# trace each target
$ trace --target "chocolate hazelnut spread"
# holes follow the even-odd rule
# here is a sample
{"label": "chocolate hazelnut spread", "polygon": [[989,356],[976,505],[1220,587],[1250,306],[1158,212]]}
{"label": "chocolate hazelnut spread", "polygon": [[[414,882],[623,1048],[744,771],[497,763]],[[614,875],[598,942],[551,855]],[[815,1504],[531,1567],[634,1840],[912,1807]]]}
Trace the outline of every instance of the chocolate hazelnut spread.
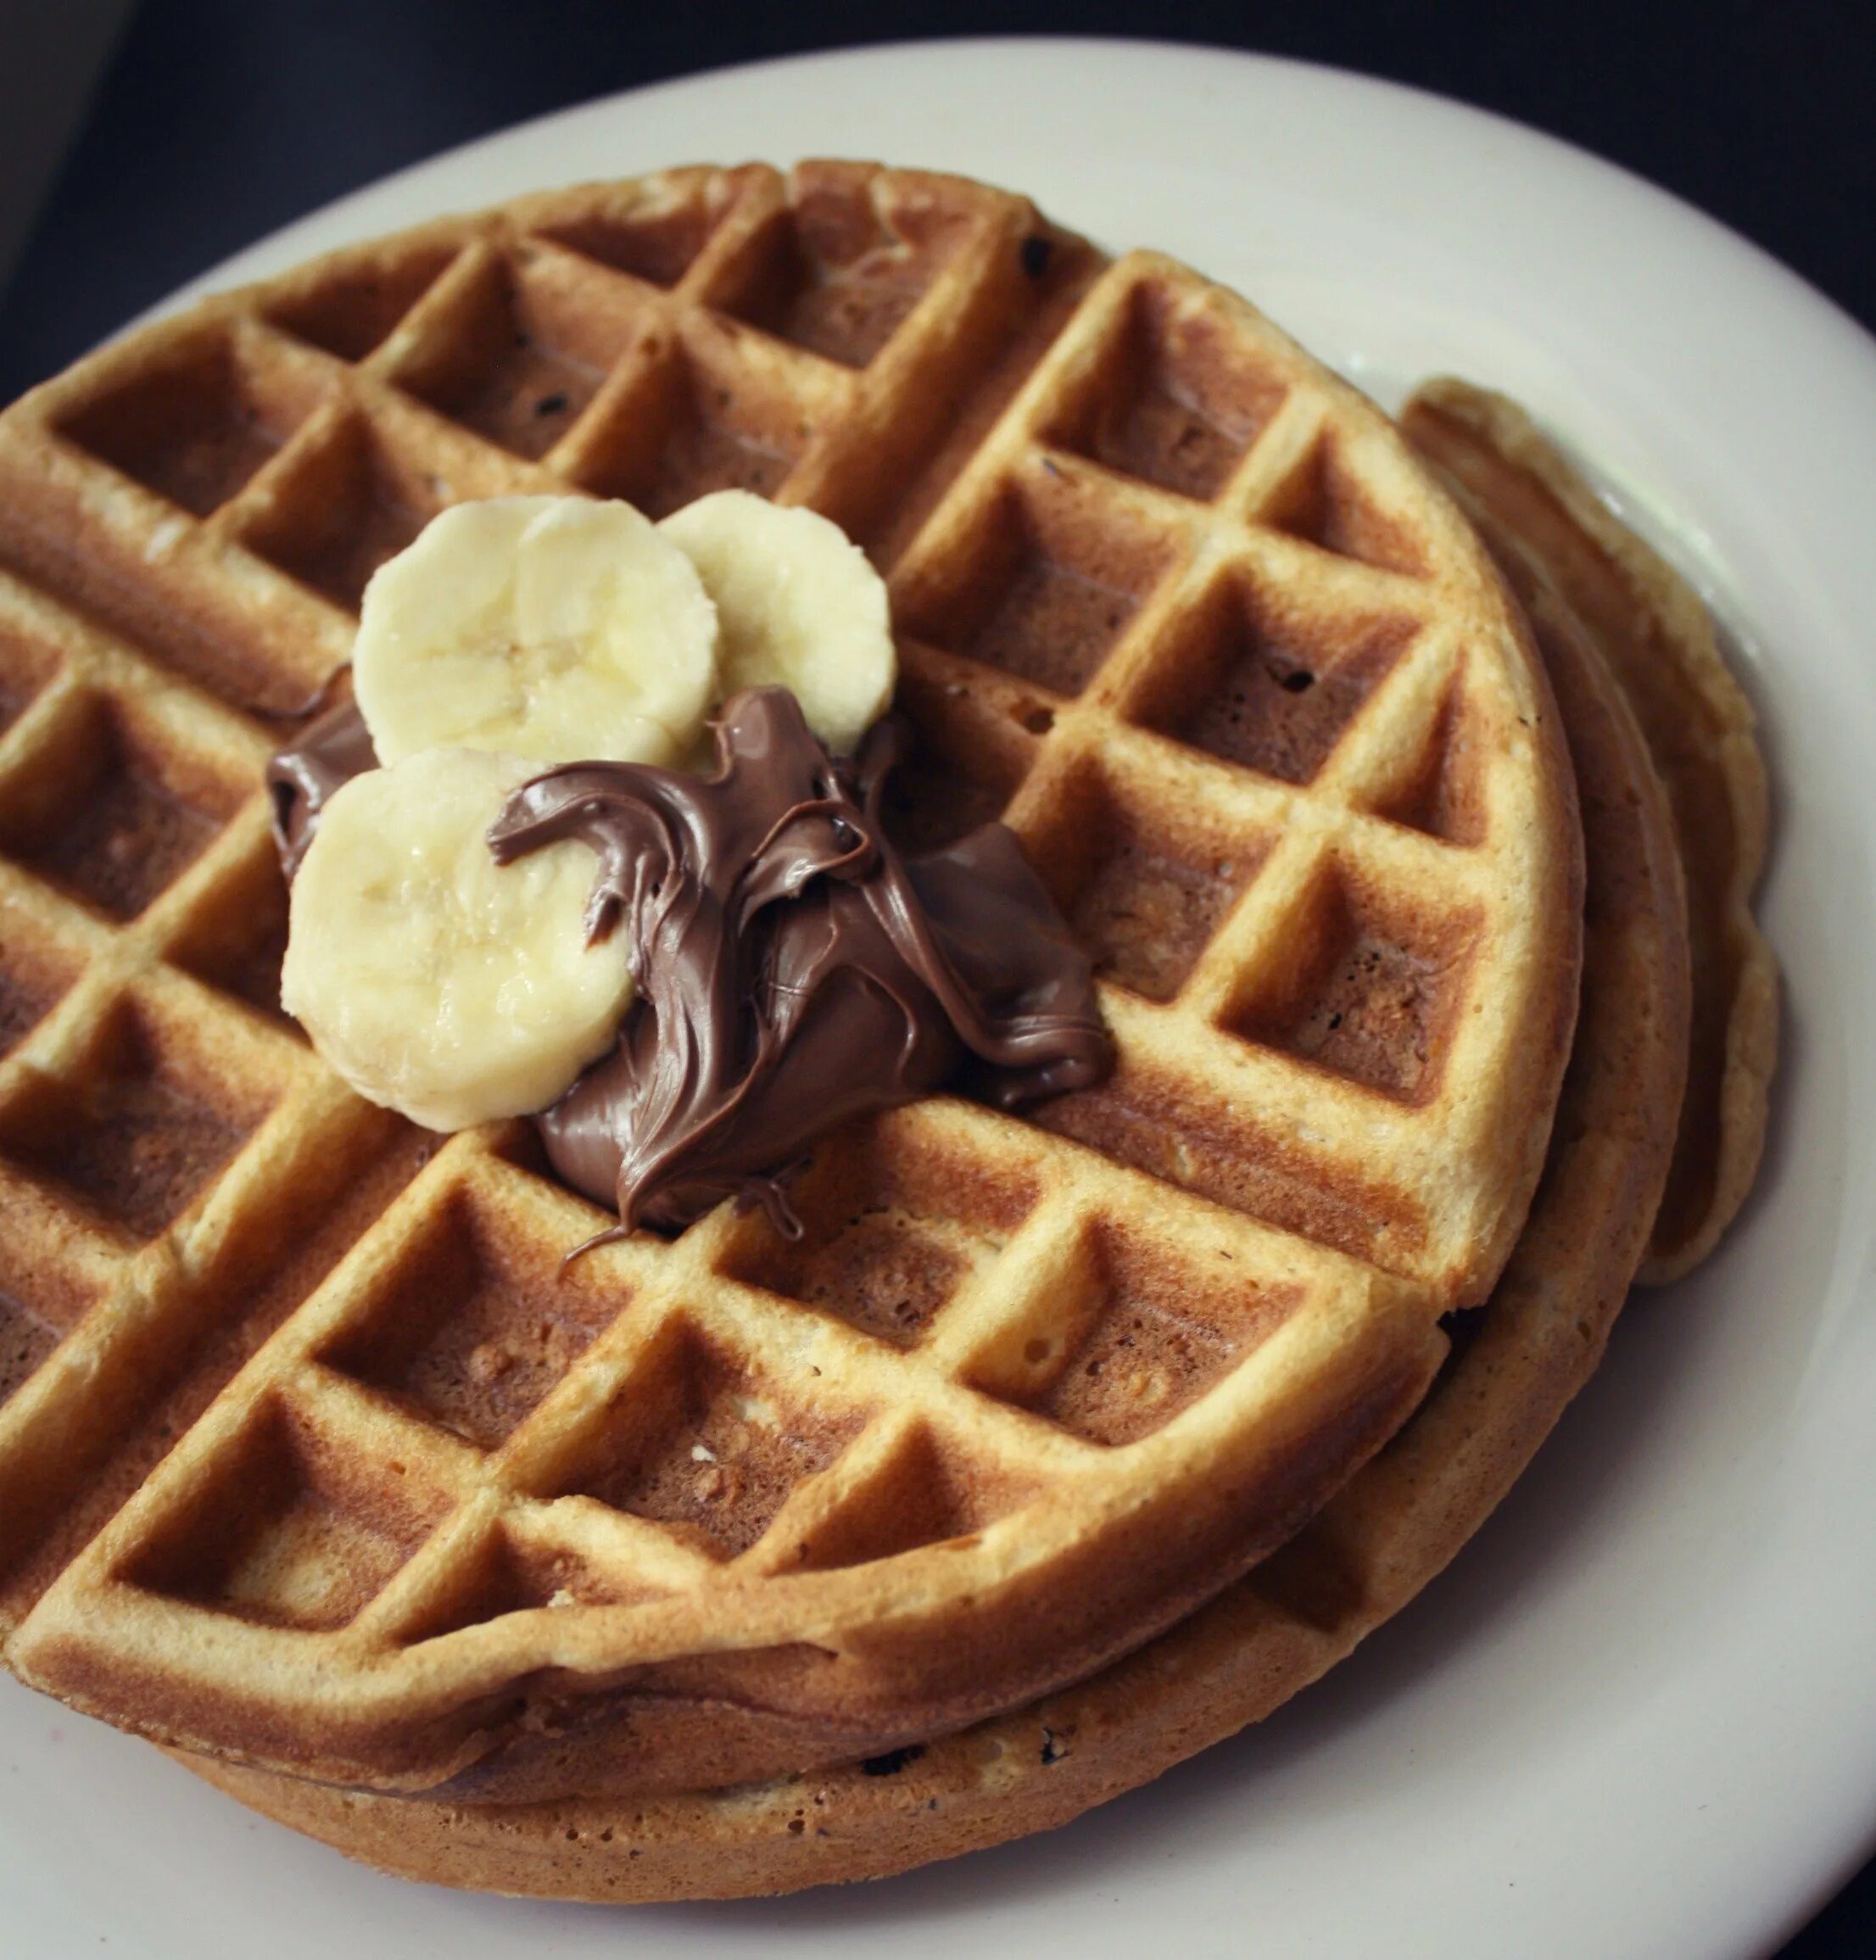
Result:
{"label": "chocolate hazelnut spread", "polygon": [[[763,1204],[782,1231],[796,1231],[783,1183],[820,1136],[846,1120],[905,1103],[949,1083],[1007,1108],[1098,1082],[1113,1067],[1113,1044],[1099,1018],[1090,968],[1011,830],[993,823],[937,852],[907,859],[885,835],[879,809],[885,781],[905,749],[905,730],[891,719],[874,728],[853,759],[833,758],[807,728],[793,695],[773,687],[734,696],[716,726],[716,769],[707,776],[626,763],[578,763],[549,771],[516,790],[489,835],[502,863],[566,838],[586,842],[600,860],[587,924],[594,937],[627,933],[638,990],[613,1047],[537,1121],[552,1165],[575,1188],[619,1210],[622,1233],[641,1223],[680,1227],[727,1196]],[[349,705],[322,717],[270,766],[280,852],[289,876],[304,854],[325,798],[372,758],[361,720]]]}
{"label": "chocolate hazelnut spread", "polygon": [[290,882],[304,856],[326,802],[349,779],[377,766],[377,759],[362,716],[347,692],[346,697],[311,720],[293,743],[271,757],[265,773],[272,810],[272,830],[285,874]]}

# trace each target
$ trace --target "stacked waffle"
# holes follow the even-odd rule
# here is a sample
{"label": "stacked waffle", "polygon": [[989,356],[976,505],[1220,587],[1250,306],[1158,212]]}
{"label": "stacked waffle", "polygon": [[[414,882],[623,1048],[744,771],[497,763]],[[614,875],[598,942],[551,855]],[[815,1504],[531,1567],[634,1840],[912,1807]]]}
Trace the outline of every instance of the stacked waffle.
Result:
{"label": "stacked waffle", "polygon": [[[1773,969],[1747,909],[1765,829],[1752,722],[1694,600],[1505,404],[1449,383],[1424,391],[1398,430],[1236,297],[1151,254],[1109,262],[1014,197],[926,174],[820,165],[685,172],[539,198],[339,254],[126,338],[0,416],[0,1631],[24,1679],[164,1745],[249,1803],[394,1870],[494,1889],[623,1900],[730,1894],[876,1874],[1059,1822],[1267,1712],[1413,1594],[1488,1514],[1594,1365],[1631,1278],[1678,1273],[1709,1249],[1752,1178],[1772,1059]],[[260,767],[346,656],[366,579],[446,504],[521,490],[625,497],[655,516],[733,485],[833,517],[887,574],[916,756],[895,817],[913,851],[1002,817],[1094,963],[1118,1070],[1020,1119],[935,1096],[834,1136],[791,1190],[803,1236],[734,1209],[561,1262],[609,1220],[553,1180],[524,1125],[431,1137],[349,1093],[277,1010],[285,907]]]}

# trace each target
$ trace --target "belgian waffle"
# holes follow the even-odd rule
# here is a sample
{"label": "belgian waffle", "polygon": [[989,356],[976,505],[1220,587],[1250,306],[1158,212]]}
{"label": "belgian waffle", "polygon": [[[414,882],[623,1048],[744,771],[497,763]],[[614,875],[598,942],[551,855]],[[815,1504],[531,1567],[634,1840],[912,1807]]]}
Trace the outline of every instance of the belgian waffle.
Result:
{"label": "belgian waffle", "polygon": [[1640,1280],[1651,1285],[1682,1278],[1712,1252],[1754,1185],[1764,1143],[1778,1041],[1777,959],[1750,907],[1766,856],[1769,828],[1768,784],[1751,704],[1720,652],[1711,617],[1688,582],[1616,517],[1514,402],[1446,379],[1424,385],[1404,410],[1402,427],[1468,513],[1534,619],[1566,613],[1588,634],[1647,734],[1672,802],[1680,852],[1688,869],[1689,935],[1694,978],[1690,1075],[1672,1168]]}
{"label": "belgian waffle", "polygon": [[[0,748],[0,894],[30,1024],[0,1074],[0,1173],[15,1335],[0,1422],[0,1581],[15,1669],[79,1706],[167,1741],[335,1781],[501,1799],[729,1781],[920,1740],[1081,1676],[1182,1615],[1296,1528],[1405,1418],[1447,1349],[1439,1317],[1490,1292],[1539,1174],[1577,997],[1581,846],[1556,712],[1521,623],[1472,533],[1378,414],[1234,297],[1152,254],[1108,263],[1015,199],[949,178],[817,165],[690,172],[533,199],[345,254],[129,337],[0,416],[0,648],[31,695]],[[344,1095],[271,1008],[282,906],[254,784],[280,721],[342,662],[365,578],[443,503],[515,489],[623,494],[655,513],[729,483],[826,511],[889,572],[907,709],[926,747],[902,812],[910,840],[934,841],[1002,811],[1097,961],[1119,1072],[1029,1124],[937,1097],[835,1142],[796,1192],[805,1239],[721,1211],[681,1237],[607,1248],[560,1278],[559,1255],[605,1221],[545,1177],[519,1127],[426,1139]]]}
{"label": "belgian waffle", "polygon": [[[1518,1244],[1488,1304],[1468,1319],[1466,1341],[1410,1423],[1296,1538],[1200,1612],[1090,1681],[969,1731],[866,1762],[755,1786],[627,1802],[600,1797],[533,1806],[463,1806],[350,1793],[186,1756],[178,1760],[254,1807],[372,1863],[407,1876],[480,1889],[617,1901],[769,1892],[887,1873],[1060,1824],[1262,1717],[1339,1659],[1438,1572],[1492,1510],[1599,1360],[1669,1186],[1689,1052],[1689,916],[1724,891],[1710,855],[1682,865],[1663,768],[1675,751],[1650,748],[1591,629],[1545,588],[1556,539],[1549,529],[1517,559],[1570,739],[1583,812],[1588,868],[1582,1009],[1545,1175]],[[1685,652],[1668,654],[1656,685],[1689,684],[1700,667]],[[1510,561],[1517,526],[1489,504],[1480,508]],[[1702,795],[1723,787],[1725,757],[1710,751]],[[1423,427],[1422,394],[1403,417],[1410,433]]]}

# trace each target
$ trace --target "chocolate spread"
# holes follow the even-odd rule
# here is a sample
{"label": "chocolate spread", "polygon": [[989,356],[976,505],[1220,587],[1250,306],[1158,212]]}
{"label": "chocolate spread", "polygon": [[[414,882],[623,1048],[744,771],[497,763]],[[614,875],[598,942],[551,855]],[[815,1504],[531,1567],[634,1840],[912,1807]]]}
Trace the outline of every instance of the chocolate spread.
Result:
{"label": "chocolate spread", "polygon": [[271,805],[273,833],[285,874],[290,881],[304,857],[326,802],[350,778],[377,767],[378,762],[363,718],[348,694],[347,698],[316,715],[291,745],[273,755],[265,768],[265,779]]}
{"label": "chocolate spread", "polygon": [[[949,1082],[1007,1108],[1100,1081],[1114,1064],[1087,964],[1011,830],[993,823],[939,852],[907,860],[884,833],[879,796],[907,740],[896,722],[876,726],[852,760],[829,757],[786,690],[767,688],[733,697],[716,728],[716,771],[706,776],[622,762],[573,764],[548,772],[515,791],[489,835],[502,863],[566,838],[587,843],[600,860],[587,924],[594,938],[627,933],[638,990],[613,1048],[537,1120],[550,1162],[572,1187],[619,1210],[622,1233],[641,1223],[682,1226],[726,1196],[762,1203],[784,1231],[797,1232],[782,1186],[818,1137],[848,1119],[905,1103]],[[324,715],[270,767],[280,849],[289,874],[304,854],[325,797],[372,757],[355,709]]]}

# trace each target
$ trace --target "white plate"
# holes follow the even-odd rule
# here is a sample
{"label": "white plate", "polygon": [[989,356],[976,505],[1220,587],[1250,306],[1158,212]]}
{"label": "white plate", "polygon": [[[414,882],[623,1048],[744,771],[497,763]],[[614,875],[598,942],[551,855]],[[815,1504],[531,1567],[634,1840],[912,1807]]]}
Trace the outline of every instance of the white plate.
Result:
{"label": "white plate", "polygon": [[1763,1952],[1842,1879],[1876,1827],[1875,1275],[1871,1220],[1876,1047],[1859,1015],[1876,963],[1872,875],[1876,734],[1876,345],[1789,273],[1709,221],[1619,171],[1508,124],[1386,85],[1261,59],[1131,44],[1000,42],[870,50],[733,71],[600,103],[481,142],[368,190],[270,240],[215,276],[259,275],[336,243],[539,186],[697,159],[871,154],[966,171],[1030,192],[1049,212],[1115,246],[1153,243],[1237,286],[1386,399],[1421,371],[1450,368],[1515,391],[1568,438],[1706,589],[1739,646],[1766,718],[1778,794],[1776,860],[1765,912],[1789,974],[1787,1049],[1766,1180],[1721,1259],[1679,1290],[1636,1303],[1603,1370],[1527,1477],[1451,1572],[1327,1681],[1260,1728],[1059,1834],[874,1887],[773,1903],[613,1913],[461,1897],[377,1878],[236,1808],[140,1745],[8,1685],[0,1694],[0,1882],[9,1951],[24,1954],[482,1960],[520,1954],[930,1956],[1144,1952],[1487,1957],[1743,1956]]}

